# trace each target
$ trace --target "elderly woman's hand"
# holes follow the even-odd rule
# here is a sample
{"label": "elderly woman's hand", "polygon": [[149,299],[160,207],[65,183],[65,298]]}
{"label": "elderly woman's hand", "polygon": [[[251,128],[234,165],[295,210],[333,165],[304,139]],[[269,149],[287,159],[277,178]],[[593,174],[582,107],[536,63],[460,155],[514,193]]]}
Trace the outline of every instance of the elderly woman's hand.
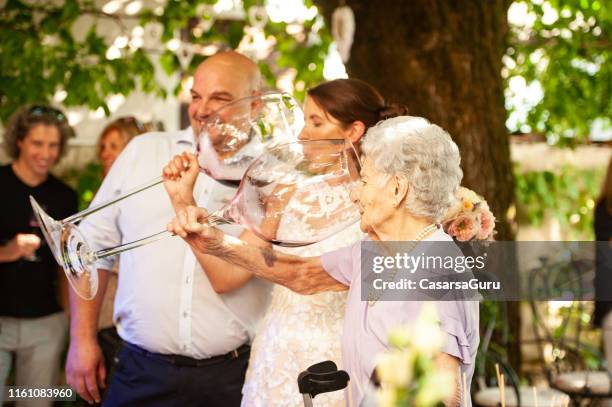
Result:
{"label": "elderly woman's hand", "polygon": [[199,165],[196,156],[191,153],[185,152],[181,154],[174,156],[164,168],[163,171],[164,186],[176,211],[183,209],[189,205],[194,205],[195,201],[193,197],[193,192],[196,180],[199,173]]}
{"label": "elderly woman's hand", "polygon": [[179,236],[196,249],[205,253],[209,253],[219,249],[223,242],[224,236],[223,232],[216,228],[212,227],[207,224],[208,213],[205,209],[192,206],[188,206],[183,210],[177,211],[177,216],[168,224],[167,229],[169,232]]}

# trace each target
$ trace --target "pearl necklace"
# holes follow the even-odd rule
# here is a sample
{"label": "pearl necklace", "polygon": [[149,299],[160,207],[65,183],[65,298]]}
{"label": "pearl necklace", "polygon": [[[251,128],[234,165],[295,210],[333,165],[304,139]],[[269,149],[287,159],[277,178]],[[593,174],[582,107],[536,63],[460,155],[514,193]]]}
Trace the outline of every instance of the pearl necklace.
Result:
{"label": "pearl necklace", "polygon": [[[412,251],[418,243],[438,228],[438,224],[432,223],[421,230],[411,242],[412,243],[409,247],[407,251],[408,252]],[[376,298],[371,290],[368,293],[368,305],[373,306],[380,299],[384,292],[381,292]],[[397,273],[398,268],[395,268],[392,273],[391,280],[392,281],[394,280]]]}

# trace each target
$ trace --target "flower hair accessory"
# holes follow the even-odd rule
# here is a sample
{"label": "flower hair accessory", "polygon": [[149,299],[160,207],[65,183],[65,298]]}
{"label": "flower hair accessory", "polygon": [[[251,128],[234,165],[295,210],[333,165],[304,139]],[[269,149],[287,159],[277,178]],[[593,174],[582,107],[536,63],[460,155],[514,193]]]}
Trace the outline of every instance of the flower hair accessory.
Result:
{"label": "flower hair accessory", "polygon": [[457,202],[448,212],[443,223],[443,227],[446,233],[458,241],[464,242],[469,241],[492,241],[495,233],[495,218],[484,198],[468,188],[460,187],[456,193]]}

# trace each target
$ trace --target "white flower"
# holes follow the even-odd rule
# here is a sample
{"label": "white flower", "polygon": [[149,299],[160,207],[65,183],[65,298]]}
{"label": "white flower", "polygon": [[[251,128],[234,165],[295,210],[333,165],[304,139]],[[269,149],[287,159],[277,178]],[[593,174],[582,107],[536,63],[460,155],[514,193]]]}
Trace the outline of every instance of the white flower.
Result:
{"label": "white flower", "polygon": [[428,372],[426,377],[416,396],[415,405],[422,406],[432,406],[447,399],[451,396],[456,385],[452,372],[437,370]]}
{"label": "white flower", "polygon": [[439,322],[435,305],[431,303],[425,303],[422,308],[413,330],[414,332],[412,344],[413,349],[417,352],[431,355],[437,352],[441,349],[445,337],[440,329]]}
{"label": "white flower", "polygon": [[404,387],[408,385],[412,378],[413,363],[414,357],[414,353],[405,349],[394,349],[382,354],[379,359],[376,370],[379,378],[381,382],[396,387]]}
{"label": "white flower", "polygon": [[414,339],[414,326],[406,326],[401,326],[394,329],[390,332],[389,339],[390,344],[396,347],[401,348],[405,348],[410,347]]}
{"label": "white flower", "polygon": [[377,391],[377,407],[395,407],[397,399],[395,389],[387,387],[383,387]]}

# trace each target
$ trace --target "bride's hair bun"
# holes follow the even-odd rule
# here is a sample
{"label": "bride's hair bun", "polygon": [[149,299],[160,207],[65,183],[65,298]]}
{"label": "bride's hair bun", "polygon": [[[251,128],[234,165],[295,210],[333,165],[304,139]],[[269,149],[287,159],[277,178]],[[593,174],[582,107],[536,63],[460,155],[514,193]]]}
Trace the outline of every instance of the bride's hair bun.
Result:
{"label": "bride's hair bun", "polygon": [[380,120],[383,120],[399,116],[403,116],[408,115],[408,109],[406,106],[394,103],[384,105],[379,111],[379,116]]}

